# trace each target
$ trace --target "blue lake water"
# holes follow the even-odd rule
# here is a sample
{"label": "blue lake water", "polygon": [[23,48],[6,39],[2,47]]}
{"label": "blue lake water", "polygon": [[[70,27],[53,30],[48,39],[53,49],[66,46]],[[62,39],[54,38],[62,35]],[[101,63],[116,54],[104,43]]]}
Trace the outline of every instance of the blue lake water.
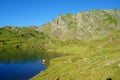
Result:
{"label": "blue lake water", "polygon": [[62,55],[58,55],[51,53],[45,53],[44,51],[40,50],[13,50],[9,49],[11,50],[2,50],[0,53],[0,80],[27,80],[39,73],[46,68],[47,64],[46,65],[42,63],[43,58],[44,59],[48,61],[53,58],[61,56]]}
{"label": "blue lake water", "polygon": [[32,62],[20,63],[9,63],[11,64],[7,63],[9,64],[0,63],[0,80],[27,80],[40,72],[40,71],[45,69],[45,66],[41,63],[39,62],[41,61],[36,61]]}

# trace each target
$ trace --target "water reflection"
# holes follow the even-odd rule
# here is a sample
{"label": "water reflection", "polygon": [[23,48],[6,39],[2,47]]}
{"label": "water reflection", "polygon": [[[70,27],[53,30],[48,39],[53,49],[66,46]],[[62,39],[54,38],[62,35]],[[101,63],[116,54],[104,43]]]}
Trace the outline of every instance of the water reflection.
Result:
{"label": "water reflection", "polygon": [[41,49],[30,49],[26,50],[16,49],[1,49],[0,52],[0,80],[27,80],[32,77],[39,73],[42,69],[43,71],[49,63],[48,63],[50,59],[61,56],[63,55],[59,54],[47,53],[43,50]]}
{"label": "water reflection", "polygon": [[2,49],[4,50],[0,51],[0,62],[3,63],[7,63],[5,64],[10,63],[22,63],[36,61],[37,60],[42,61],[44,59],[48,61],[49,60],[53,58],[61,56],[61,54],[46,53],[44,50],[40,49],[30,49],[26,50],[16,49]]}

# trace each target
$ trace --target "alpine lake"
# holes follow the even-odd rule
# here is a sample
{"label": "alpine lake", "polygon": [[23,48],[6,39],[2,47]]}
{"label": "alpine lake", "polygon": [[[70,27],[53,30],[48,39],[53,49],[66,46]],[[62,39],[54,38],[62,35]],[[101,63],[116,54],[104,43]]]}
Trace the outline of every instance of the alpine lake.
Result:
{"label": "alpine lake", "polygon": [[31,78],[39,73],[43,70],[47,68],[46,67],[49,65],[49,61],[54,58],[62,56],[64,56],[64,54],[60,54],[50,53],[51,52],[47,53],[44,50],[40,49],[29,49],[25,50],[17,49],[0,49],[0,80],[27,80]]}

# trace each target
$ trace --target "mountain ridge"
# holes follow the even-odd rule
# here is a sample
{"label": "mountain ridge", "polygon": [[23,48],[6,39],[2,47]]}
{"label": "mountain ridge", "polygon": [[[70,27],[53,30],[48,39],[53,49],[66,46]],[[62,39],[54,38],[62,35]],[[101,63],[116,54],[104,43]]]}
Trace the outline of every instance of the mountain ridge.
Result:
{"label": "mountain ridge", "polygon": [[[28,40],[29,40],[30,44],[30,46],[35,46],[38,42],[40,46],[41,45],[47,44],[46,42],[54,40],[66,41],[69,40],[92,40],[105,36],[109,35],[112,32],[116,32],[120,30],[120,10],[115,10],[116,9],[112,10],[93,10],[85,12],[78,12],[77,14],[73,14],[69,13],[65,15],[61,15],[57,17],[57,18],[52,21],[45,24],[40,27],[35,26],[25,27],[15,27],[7,26],[0,28],[0,35],[1,45],[5,46],[3,44],[3,43],[8,44],[12,42],[15,44],[20,46],[21,45],[23,44],[25,46],[29,45]],[[31,44],[31,40],[33,43],[35,44]],[[10,35],[9,36],[9,37],[6,36]],[[27,42],[28,44],[26,44]],[[45,38],[42,38],[43,37]],[[17,39],[19,40],[16,40]],[[15,43],[14,42],[15,40]]]}
{"label": "mountain ridge", "polygon": [[[65,35],[69,36],[70,35],[66,35],[71,33],[72,36],[72,33],[73,31],[77,33],[75,34],[80,36],[76,36],[79,37],[75,39],[80,39],[80,37],[85,36],[81,34],[84,34],[84,31],[88,31],[89,32],[88,34],[94,34],[98,33],[95,31],[104,31],[103,34],[106,32],[104,30],[108,28],[111,29],[109,28],[117,27],[119,30],[120,20],[120,10],[109,10],[111,11],[107,10],[91,10],[93,11],[84,12],[80,12],[77,14],[76,15],[72,14],[68,14],[60,16],[59,15],[56,19],[49,23],[41,27],[51,27],[51,31],[53,31],[53,33],[57,31],[58,33],[59,31],[58,36],[61,38],[59,39],[63,39],[60,37],[65,37],[63,36],[67,37]],[[70,36],[70,37],[68,39],[72,37]],[[61,32],[61,36],[60,34]],[[98,34],[100,34],[99,32]],[[93,33],[92,32],[93,30]],[[74,34],[73,35],[74,37]]]}

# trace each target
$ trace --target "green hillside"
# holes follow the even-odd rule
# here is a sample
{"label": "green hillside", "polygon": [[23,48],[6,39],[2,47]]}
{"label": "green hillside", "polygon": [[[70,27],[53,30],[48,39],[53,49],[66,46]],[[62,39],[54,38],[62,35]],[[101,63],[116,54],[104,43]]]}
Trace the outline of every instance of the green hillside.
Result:
{"label": "green hillside", "polygon": [[32,78],[30,79],[33,80],[105,80],[110,77],[114,80],[120,80],[120,28],[120,10],[112,9],[114,10],[95,10],[83,12],[78,12],[77,14],[73,14],[69,13],[65,15],[61,15],[52,21],[41,26],[42,27],[35,26],[25,27],[21,27],[5,26],[1,28],[0,29],[0,49],[6,48],[19,48],[23,49],[38,48],[42,48],[47,52],[51,51],[51,52],[60,54],[63,53],[68,54],[68,56],[61,57],[57,58],[51,60],[49,65],[46,70],[43,71],[39,74]]}
{"label": "green hillside", "polygon": [[63,51],[71,55],[64,57],[57,58],[50,61],[50,64],[47,69],[31,79],[34,80],[69,80],[107,80],[105,79],[109,77],[112,78],[114,80],[119,80],[120,78],[120,43],[120,32],[118,33],[112,33],[109,35],[103,38],[98,39],[89,41],[85,41],[81,42],[78,44],[76,44],[68,46],[60,47],[56,49],[56,52],[62,53]]}
{"label": "green hillside", "polygon": [[48,35],[45,34],[41,32],[39,32],[35,30],[37,28],[35,27],[17,27],[9,26],[5,26],[1,28],[0,31],[0,47],[3,48],[23,48],[23,49],[25,48],[26,49],[35,47],[33,48],[43,48],[44,46],[45,40],[47,40],[49,38]]}

